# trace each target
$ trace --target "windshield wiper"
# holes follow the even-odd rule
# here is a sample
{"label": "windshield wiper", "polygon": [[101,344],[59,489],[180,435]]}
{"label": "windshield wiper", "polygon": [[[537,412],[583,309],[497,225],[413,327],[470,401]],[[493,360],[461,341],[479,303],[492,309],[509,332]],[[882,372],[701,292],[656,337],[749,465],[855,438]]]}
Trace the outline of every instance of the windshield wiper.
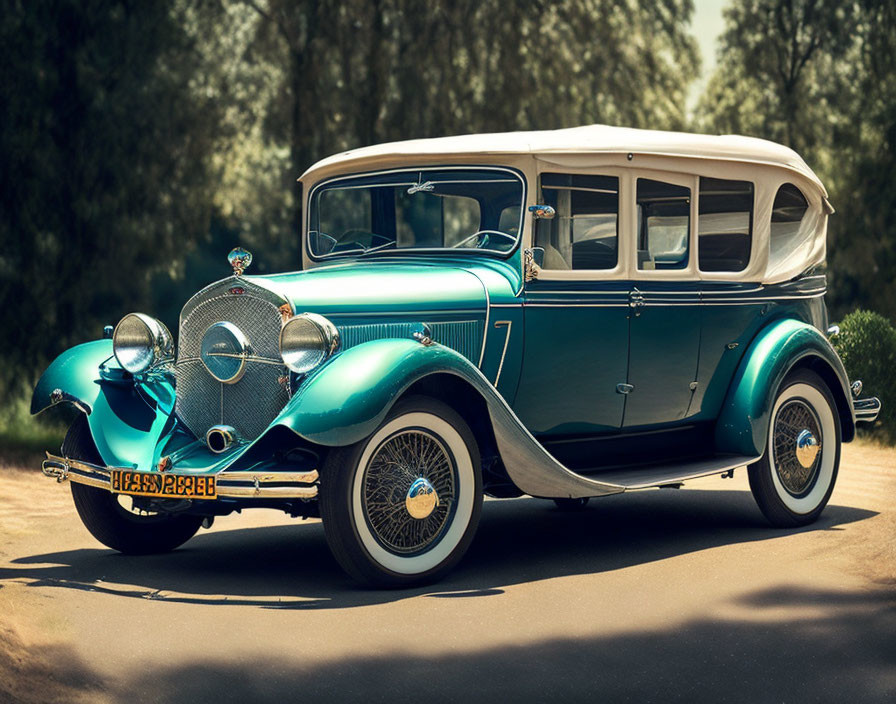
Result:
{"label": "windshield wiper", "polygon": [[395,241],[391,241],[376,246],[372,246],[364,249],[362,253],[358,256],[364,256],[384,250],[393,247],[397,248]]}

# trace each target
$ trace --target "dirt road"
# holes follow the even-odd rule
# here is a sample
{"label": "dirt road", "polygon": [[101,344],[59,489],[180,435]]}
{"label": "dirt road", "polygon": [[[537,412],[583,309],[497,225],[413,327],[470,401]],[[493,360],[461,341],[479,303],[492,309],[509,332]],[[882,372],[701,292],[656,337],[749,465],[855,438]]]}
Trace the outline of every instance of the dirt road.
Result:
{"label": "dirt road", "polygon": [[171,555],[127,558],[100,547],[78,522],[68,489],[31,472],[0,467],[0,701],[173,702],[413,701],[494,702],[533,701],[896,702],[896,451],[854,444],[845,447],[839,484],[821,521],[809,529],[783,531],[767,528],[750,495],[744,469],[732,479],[708,478],[680,490],[647,491],[595,500],[581,513],[560,513],[548,502],[529,499],[487,502],[476,541],[462,565],[445,581],[429,588],[396,592],[360,591],[344,576],[328,553],[318,521],[297,522],[267,510],[224,518]]}

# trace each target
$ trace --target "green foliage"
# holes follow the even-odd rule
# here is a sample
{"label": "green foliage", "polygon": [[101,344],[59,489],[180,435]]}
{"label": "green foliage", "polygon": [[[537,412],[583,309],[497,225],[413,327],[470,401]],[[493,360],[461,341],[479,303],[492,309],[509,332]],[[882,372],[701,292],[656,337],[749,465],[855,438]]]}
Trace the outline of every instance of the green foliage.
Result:
{"label": "green foliage", "polygon": [[896,198],[892,195],[896,169],[896,11],[896,0],[732,0],[725,13],[726,29],[720,41],[719,64],[698,107],[697,126],[705,131],[745,134],[779,141],[797,150],[821,177],[838,212],[830,219],[828,265],[830,292],[828,303],[836,317],[858,306],[876,309],[896,320]]}
{"label": "green foliage", "polygon": [[896,441],[896,331],[886,318],[876,313],[864,310],[858,310],[847,315],[839,325],[841,331],[831,339],[837,350],[851,380],[862,379],[864,387],[863,396],[876,396],[882,400],[882,410],[873,432],[891,442]]}
{"label": "green foliage", "polygon": [[103,324],[115,322],[124,311],[142,308],[148,300],[150,277],[159,270],[174,270],[193,240],[207,231],[214,183],[210,159],[215,147],[218,107],[207,99],[196,76],[200,63],[195,44],[168,3],[147,3],[122,0],[62,0],[58,2],[15,2],[7,5],[0,21],[0,43],[4,48],[4,80],[0,81],[0,104],[4,105],[0,133],[0,292],[5,329],[12,332],[12,341],[0,347],[0,391],[15,390],[23,377],[30,380],[49,358],[74,343],[99,336]]}
{"label": "green foliage", "polygon": [[0,40],[4,48],[4,80],[0,81],[0,161],[0,306],[15,343],[0,348],[0,392],[12,393],[23,378],[29,384],[53,356],[73,344],[96,336],[125,313],[164,304],[163,317],[172,325],[184,300],[203,284],[226,273],[225,252],[239,242],[253,249],[257,274],[299,267],[295,178],[314,161],[336,151],[381,141],[476,131],[558,127],[599,121],[637,126],[683,127],[686,79],[696,73],[696,48],[688,29],[692,0],[571,0],[555,3],[491,0],[297,0],[60,0],[56,2],[13,0],[0,17]]}

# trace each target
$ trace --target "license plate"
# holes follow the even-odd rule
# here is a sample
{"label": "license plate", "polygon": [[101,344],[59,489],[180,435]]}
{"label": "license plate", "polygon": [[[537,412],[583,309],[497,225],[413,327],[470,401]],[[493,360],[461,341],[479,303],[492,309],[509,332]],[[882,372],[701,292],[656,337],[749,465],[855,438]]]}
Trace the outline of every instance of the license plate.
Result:
{"label": "license plate", "polygon": [[169,498],[215,499],[216,495],[215,475],[184,475],[128,471],[124,470],[113,470],[111,475],[112,491],[118,493],[133,495]]}

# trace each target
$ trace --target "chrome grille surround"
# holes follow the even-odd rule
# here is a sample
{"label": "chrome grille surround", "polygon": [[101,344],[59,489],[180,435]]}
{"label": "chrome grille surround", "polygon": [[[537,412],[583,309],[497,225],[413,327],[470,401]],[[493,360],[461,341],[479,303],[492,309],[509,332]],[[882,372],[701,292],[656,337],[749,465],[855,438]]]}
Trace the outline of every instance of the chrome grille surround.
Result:
{"label": "chrome grille surround", "polygon": [[[290,376],[279,354],[279,337],[283,317],[278,307],[287,302],[275,294],[240,277],[232,277],[206,287],[187,302],[181,313],[176,368],[176,414],[195,436],[203,439],[208,428],[214,425],[231,425],[245,440],[254,440],[266,429],[288,401],[290,393],[288,382],[280,383]],[[230,322],[239,328],[248,340],[251,350],[242,379],[235,383],[222,383],[211,376],[200,359],[201,341],[208,327],[219,322]]]}

